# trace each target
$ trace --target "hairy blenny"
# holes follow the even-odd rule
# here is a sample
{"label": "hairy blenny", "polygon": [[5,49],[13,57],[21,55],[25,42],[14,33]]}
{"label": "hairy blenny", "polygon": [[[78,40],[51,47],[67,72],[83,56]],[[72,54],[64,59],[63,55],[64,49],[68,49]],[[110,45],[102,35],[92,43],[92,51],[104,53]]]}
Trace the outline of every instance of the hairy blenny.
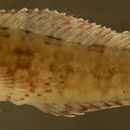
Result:
{"label": "hairy blenny", "polygon": [[90,23],[82,19],[78,19],[71,16],[68,16],[64,13],[59,13],[56,11],[49,11],[48,9],[40,10],[36,9],[32,10],[25,8],[19,11],[12,10],[8,11],[0,10],[0,101],[9,101],[17,105],[29,104],[36,107],[45,112],[51,113],[58,116],[72,117],[76,115],[81,115],[86,112],[121,106],[130,105],[130,36],[129,32],[118,33],[110,29],[94,23]]}

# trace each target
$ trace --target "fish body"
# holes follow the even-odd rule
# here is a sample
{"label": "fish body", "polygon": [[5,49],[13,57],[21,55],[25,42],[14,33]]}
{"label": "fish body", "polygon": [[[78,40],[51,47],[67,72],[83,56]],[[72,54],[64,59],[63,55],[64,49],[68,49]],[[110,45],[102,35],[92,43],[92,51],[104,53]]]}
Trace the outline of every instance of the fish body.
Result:
{"label": "fish body", "polygon": [[108,28],[97,25],[94,23],[90,23],[82,19],[78,19],[71,16],[66,16],[65,13],[59,13],[56,11],[49,11],[48,9],[40,10],[36,9],[32,10],[27,9],[23,9],[19,11],[12,10],[7,12],[3,10],[0,11],[0,101],[9,101],[17,105],[28,104],[34,106],[43,111],[54,115],[61,116],[72,117],[76,115],[81,115],[86,112],[121,106],[130,105],[130,50],[129,52],[130,44],[130,37],[129,32],[118,33]]}

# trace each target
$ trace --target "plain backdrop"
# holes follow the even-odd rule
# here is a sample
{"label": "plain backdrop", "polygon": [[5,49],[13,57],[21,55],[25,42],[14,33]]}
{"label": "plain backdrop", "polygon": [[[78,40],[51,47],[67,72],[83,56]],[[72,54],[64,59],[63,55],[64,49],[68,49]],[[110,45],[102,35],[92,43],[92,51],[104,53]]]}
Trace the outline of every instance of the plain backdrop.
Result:
{"label": "plain backdrop", "polygon": [[[1,102],[0,105],[0,130],[130,130],[130,107],[115,108],[106,110],[99,111],[95,112],[87,113],[83,116],[79,116],[75,118],[71,118],[57,117],[54,116],[49,114],[45,114],[39,110],[35,108],[28,105],[21,106],[19,107],[12,104],[8,102]],[[72,15],[79,18],[81,17],[87,20],[89,19],[90,22],[96,22],[97,24],[101,24],[105,26],[110,27],[114,30],[121,32],[126,30],[130,30],[130,0],[0,0],[0,9],[4,9],[8,10],[13,8],[18,10],[24,7],[31,8],[38,8],[42,9],[44,8],[48,8],[52,10],[57,10],[60,12],[67,12],[68,15]]]}

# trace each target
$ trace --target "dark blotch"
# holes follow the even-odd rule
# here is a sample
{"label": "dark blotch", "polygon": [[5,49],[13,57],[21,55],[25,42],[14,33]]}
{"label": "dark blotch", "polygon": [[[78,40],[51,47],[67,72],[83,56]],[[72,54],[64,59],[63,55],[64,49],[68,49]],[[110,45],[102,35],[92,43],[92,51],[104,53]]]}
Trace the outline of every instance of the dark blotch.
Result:
{"label": "dark blotch", "polygon": [[104,103],[105,106],[110,107],[111,105],[112,104],[106,103]]}
{"label": "dark blotch", "polygon": [[28,30],[25,30],[25,34],[26,32],[27,34],[32,33]]}
{"label": "dark blotch", "polygon": [[53,72],[54,70],[54,64],[50,64],[49,66],[49,70]]}
{"label": "dark blotch", "polygon": [[127,91],[123,90],[123,94],[127,93],[125,92]]}
{"label": "dark blotch", "polygon": [[125,51],[128,51],[128,48],[124,48],[121,50]]}
{"label": "dark blotch", "polygon": [[37,96],[41,96],[43,94],[37,94]]}
{"label": "dark blotch", "polygon": [[81,111],[85,111],[89,109],[85,106],[81,104],[79,104],[79,108]]}
{"label": "dark blotch", "polygon": [[64,40],[58,37],[55,37],[51,35],[49,35],[48,38],[51,39],[60,40]]}
{"label": "dark blotch", "polygon": [[61,75],[60,74],[60,78],[63,78],[65,76]]}
{"label": "dark blotch", "polygon": [[53,39],[55,38],[51,35],[49,35],[48,37],[49,39]]}
{"label": "dark blotch", "polygon": [[50,85],[50,83],[46,82],[45,85]]}
{"label": "dark blotch", "polygon": [[57,40],[63,40],[60,38],[54,38]]}
{"label": "dark blotch", "polygon": [[5,27],[1,27],[2,30],[7,30],[9,28]]}
{"label": "dark blotch", "polygon": [[74,71],[72,67],[68,67],[67,66],[66,71],[67,74],[74,73]]}
{"label": "dark blotch", "polygon": [[27,64],[17,63],[16,68],[24,69],[28,70],[29,69],[31,65],[29,64]]}
{"label": "dark blotch", "polygon": [[17,48],[13,51],[18,55],[22,55],[33,56],[33,52],[29,49],[25,50],[20,49],[22,48]]}
{"label": "dark blotch", "polygon": [[100,107],[96,105],[92,104],[89,104],[91,108],[101,109],[100,108]]}
{"label": "dark blotch", "polygon": [[113,103],[117,104],[115,105],[124,105],[119,101],[117,101]]}
{"label": "dark blotch", "polygon": [[52,92],[52,89],[48,89],[44,92]]}
{"label": "dark blotch", "polygon": [[50,43],[51,42],[45,41],[45,44],[49,45]]}
{"label": "dark blotch", "polygon": [[36,91],[32,88],[30,88],[31,93],[32,92],[34,92]]}
{"label": "dark blotch", "polygon": [[102,55],[104,53],[104,49],[102,47],[100,51]]}
{"label": "dark blotch", "polygon": [[52,79],[52,77],[48,77],[48,79]]}
{"label": "dark blotch", "polygon": [[20,100],[24,100],[24,98],[20,98]]}
{"label": "dark blotch", "polygon": [[29,94],[25,94],[25,97],[29,97]]}
{"label": "dark blotch", "polygon": [[9,38],[11,36],[8,34],[3,37]]}
{"label": "dark blotch", "polygon": [[68,111],[72,111],[73,109],[73,107],[69,104],[65,104],[64,107],[65,105],[65,110]]}
{"label": "dark blotch", "polygon": [[64,81],[61,81],[60,84],[64,84]]}
{"label": "dark blotch", "polygon": [[11,96],[8,95],[6,101],[7,99],[7,101],[11,99]]}
{"label": "dark blotch", "polygon": [[18,56],[17,59],[17,63],[16,68],[25,69],[29,69],[31,65],[31,63],[33,59],[34,55],[32,51],[29,49],[24,50],[20,48],[16,48],[14,51],[14,53]]}

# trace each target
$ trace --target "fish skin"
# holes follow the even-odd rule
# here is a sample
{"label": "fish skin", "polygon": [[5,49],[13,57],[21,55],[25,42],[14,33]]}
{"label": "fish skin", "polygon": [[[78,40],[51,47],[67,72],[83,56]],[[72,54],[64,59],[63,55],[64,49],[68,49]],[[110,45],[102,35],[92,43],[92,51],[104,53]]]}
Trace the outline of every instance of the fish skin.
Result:
{"label": "fish skin", "polygon": [[68,16],[64,13],[59,13],[56,11],[51,11],[47,9],[41,10],[36,9],[32,10],[25,8],[19,11],[11,10],[7,12],[3,10],[0,11],[0,93],[0,101],[9,101],[17,105],[27,104],[32,105],[45,112],[58,116],[74,117],[76,115],[82,115],[86,112],[105,109],[115,107],[130,105],[130,60],[129,62],[130,54],[129,50],[130,44],[130,39],[129,32],[125,31],[126,32],[118,33],[110,29],[94,23],[90,23],[82,19],[78,19],[71,16]]}

